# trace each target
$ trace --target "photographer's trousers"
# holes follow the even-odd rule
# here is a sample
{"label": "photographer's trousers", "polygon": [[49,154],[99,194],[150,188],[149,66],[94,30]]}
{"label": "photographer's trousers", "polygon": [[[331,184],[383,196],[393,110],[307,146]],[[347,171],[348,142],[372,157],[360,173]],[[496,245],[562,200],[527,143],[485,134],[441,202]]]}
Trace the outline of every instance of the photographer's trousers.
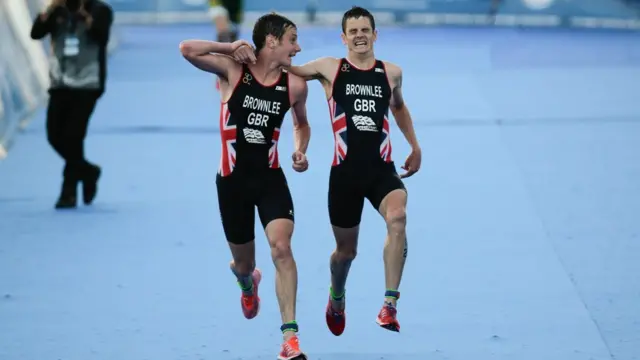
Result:
{"label": "photographer's trousers", "polygon": [[67,90],[57,89],[50,92],[50,97],[47,112],[46,126],[48,141],[57,153],[64,159],[65,163],[63,174],[66,182],[77,182],[91,176],[95,170],[95,166],[86,160],[84,152],[84,143],[90,118],[93,112],[99,96],[96,92],[79,90]]}

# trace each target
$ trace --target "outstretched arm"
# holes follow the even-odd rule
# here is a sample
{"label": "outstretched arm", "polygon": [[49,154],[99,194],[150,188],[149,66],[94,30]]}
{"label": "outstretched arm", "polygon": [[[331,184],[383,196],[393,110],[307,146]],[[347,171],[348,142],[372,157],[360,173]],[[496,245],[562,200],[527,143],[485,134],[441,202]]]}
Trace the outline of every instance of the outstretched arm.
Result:
{"label": "outstretched arm", "polygon": [[229,70],[240,65],[230,56],[242,46],[252,47],[244,41],[237,41],[233,43],[227,43],[199,40],[187,40],[180,43],[180,50],[184,58],[197,68],[201,70],[215,74],[228,81]]}
{"label": "outstretched arm", "polygon": [[421,162],[421,150],[415,132],[411,115],[405,103],[402,92],[402,88],[403,76],[402,71],[399,67],[392,64],[387,64],[388,75],[391,81],[393,87],[390,108],[398,126],[412,149],[412,153],[406,161],[403,168],[408,172],[401,177],[409,177],[419,170]]}
{"label": "outstretched arm", "polygon": [[300,66],[290,66],[289,71],[293,74],[307,81],[316,79],[317,80],[331,80],[335,72],[335,65],[337,67],[338,59],[327,57],[319,58]]}

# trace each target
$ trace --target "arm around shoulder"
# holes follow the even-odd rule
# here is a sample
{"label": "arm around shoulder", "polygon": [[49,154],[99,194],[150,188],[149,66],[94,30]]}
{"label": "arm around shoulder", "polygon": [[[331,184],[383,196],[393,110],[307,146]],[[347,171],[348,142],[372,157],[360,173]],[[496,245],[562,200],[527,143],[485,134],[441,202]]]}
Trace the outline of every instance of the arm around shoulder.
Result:
{"label": "arm around shoulder", "polygon": [[185,40],[180,43],[179,48],[184,58],[197,68],[203,71],[213,73],[227,80],[229,75],[230,70],[239,68],[240,65],[230,56],[234,50],[234,43],[224,43],[201,40]]}
{"label": "arm around shoulder", "polygon": [[307,81],[310,80],[331,80],[337,68],[339,61],[339,59],[331,57],[323,57],[311,61],[299,66],[291,66],[290,69],[291,73]]}

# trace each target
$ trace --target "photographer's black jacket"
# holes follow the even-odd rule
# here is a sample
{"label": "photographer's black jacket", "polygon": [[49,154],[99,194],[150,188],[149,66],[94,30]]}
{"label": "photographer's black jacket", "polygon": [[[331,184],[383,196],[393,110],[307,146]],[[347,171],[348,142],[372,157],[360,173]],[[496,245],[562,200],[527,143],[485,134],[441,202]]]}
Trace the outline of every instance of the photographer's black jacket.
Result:
{"label": "photographer's black jacket", "polygon": [[50,90],[71,89],[94,91],[100,94],[104,91],[106,79],[106,68],[107,48],[113,16],[113,11],[109,5],[99,0],[84,0],[84,10],[90,14],[93,20],[89,27],[85,18],[79,11],[74,11],[62,6],[53,9],[49,15],[38,15],[34,21],[30,36],[36,40],[43,39],[46,35],[51,34],[51,42],[50,77],[51,83]]}

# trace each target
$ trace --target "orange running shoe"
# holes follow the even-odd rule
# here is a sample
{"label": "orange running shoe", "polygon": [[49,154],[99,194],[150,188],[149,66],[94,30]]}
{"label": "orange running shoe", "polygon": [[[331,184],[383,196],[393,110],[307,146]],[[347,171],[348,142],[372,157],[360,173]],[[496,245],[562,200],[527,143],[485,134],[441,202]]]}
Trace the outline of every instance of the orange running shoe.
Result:
{"label": "orange running shoe", "polygon": [[397,314],[397,309],[392,305],[388,303],[385,303],[378,315],[376,322],[381,327],[391,331],[398,332],[400,331],[400,325],[396,318]]}
{"label": "orange running shoe", "polygon": [[307,356],[300,350],[299,341],[298,337],[295,335],[283,342],[280,353],[277,359],[280,360],[307,360]]}
{"label": "orange running shoe", "polygon": [[332,334],[336,336],[340,336],[344,331],[346,324],[346,317],[345,310],[334,310],[332,306],[331,294],[326,308],[326,323],[328,327]]}
{"label": "orange running shoe", "polygon": [[246,295],[243,291],[241,298],[241,305],[244,316],[248,319],[251,319],[257,316],[260,308],[260,299],[258,295],[258,290],[259,284],[261,280],[261,271],[256,268],[252,274],[253,286],[253,290],[251,295]]}

